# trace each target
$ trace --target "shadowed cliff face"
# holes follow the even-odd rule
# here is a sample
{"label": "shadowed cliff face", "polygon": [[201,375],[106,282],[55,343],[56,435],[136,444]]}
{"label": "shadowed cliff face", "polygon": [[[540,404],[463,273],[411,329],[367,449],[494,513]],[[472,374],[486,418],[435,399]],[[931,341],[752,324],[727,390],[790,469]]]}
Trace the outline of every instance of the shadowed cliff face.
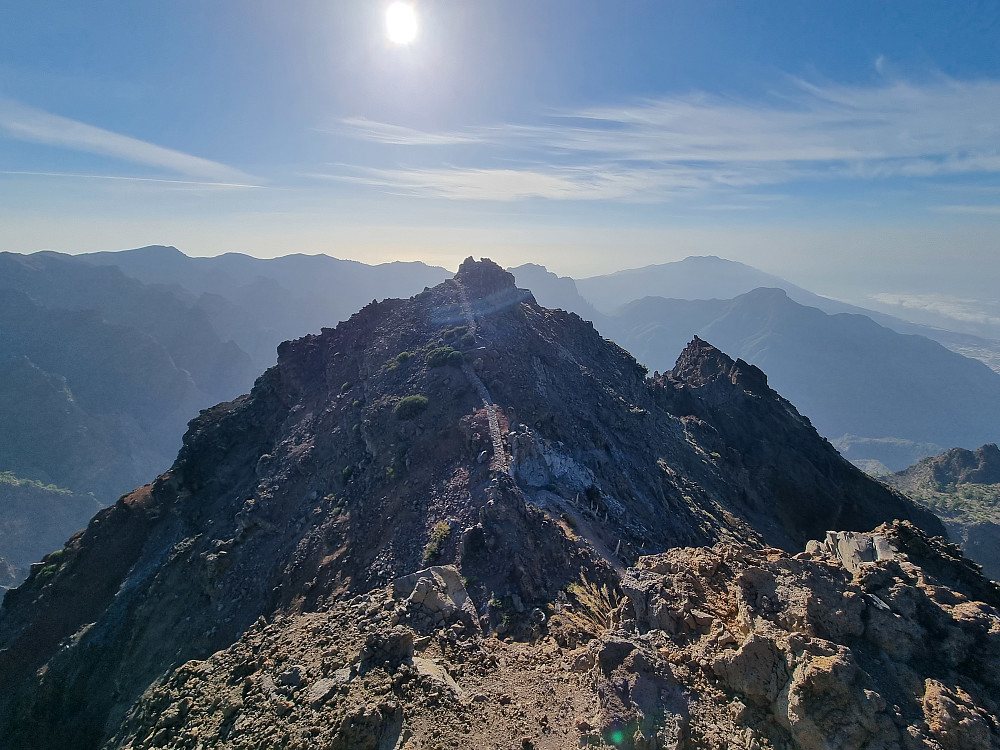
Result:
{"label": "shadowed cliff face", "polygon": [[364,592],[434,562],[455,564],[465,578],[480,628],[525,635],[538,630],[531,618],[578,581],[616,595],[618,571],[645,555],[676,547],[726,542],[778,546],[795,552],[830,528],[866,530],[890,518],[909,518],[935,534],[943,531],[936,519],[846,463],[785,400],[769,389],[764,373],[695,339],[671,373],[650,379],[632,357],[573,314],[542,308],[494,263],[468,259],[454,278],[410,299],[373,303],[336,328],[280,346],[278,364],[260,377],[249,395],[204,411],[192,421],[171,471],[102,512],[61,554],[57,571],[43,580],[35,575],[5,598],[0,618],[0,730],[17,747],[96,747],[115,730],[133,700],[166,670],[232,645],[260,616],[317,609],[349,593]]}

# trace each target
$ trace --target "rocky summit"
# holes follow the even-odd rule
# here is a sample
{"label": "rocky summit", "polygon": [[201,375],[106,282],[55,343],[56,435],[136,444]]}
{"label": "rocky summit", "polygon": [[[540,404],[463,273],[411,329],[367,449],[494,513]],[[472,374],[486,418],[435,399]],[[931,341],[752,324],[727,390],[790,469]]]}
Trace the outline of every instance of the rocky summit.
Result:
{"label": "rocky summit", "polygon": [[249,395],[204,411],[191,422],[176,462],[153,483],[126,495],[5,596],[0,614],[0,737],[9,748],[332,748],[376,750],[451,748],[985,748],[999,746],[1000,592],[948,542],[938,518],[852,467],[768,383],[764,372],[695,338],[670,372],[652,374],[574,314],[542,308],[493,262],[469,258],[453,278],[410,299],[374,302],[334,329],[280,345],[278,363],[258,379]]}

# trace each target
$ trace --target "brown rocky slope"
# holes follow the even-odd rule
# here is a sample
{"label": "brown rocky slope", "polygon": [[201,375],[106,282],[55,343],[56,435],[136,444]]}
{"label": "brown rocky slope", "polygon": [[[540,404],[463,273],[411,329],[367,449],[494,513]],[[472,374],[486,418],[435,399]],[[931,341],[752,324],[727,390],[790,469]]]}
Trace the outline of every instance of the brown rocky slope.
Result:
{"label": "brown rocky slope", "polygon": [[[603,633],[624,592],[620,577],[643,556],[682,546],[723,544],[746,550],[776,547],[795,553],[831,528],[862,531],[894,518],[907,518],[935,535],[944,531],[935,517],[851,467],[767,382],[762,372],[695,339],[670,373],[647,378],[634,359],[573,314],[541,308],[496,265],[467,260],[454,278],[411,299],[373,303],[336,328],[281,345],[278,364],[260,377],[249,395],[204,412],[193,421],[171,471],[105,510],[60,553],[55,573],[7,593],[0,613],[0,733],[12,748],[95,747],[146,721],[148,709],[130,709],[140,694],[188,661],[244,647],[261,652],[282,622],[323,628],[323,618],[374,598],[392,581],[435,562],[454,564],[465,580],[465,630],[521,638],[509,647],[526,659],[550,637],[567,649]],[[407,634],[378,626],[368,649],[386,649],[409,671]],[[172,742],[189,708],[156,719],[150,742]],[[374,726],[397,709],[370,707],[347,722]],[[327,671],[347,668],[347,644],[322,636],[342,657],[330,658]],[[410,616],[381,599],[386,624]],[[418,614],[416,631],[448,620]],[[295,676],[278,677],[284,698]],[[353,631],[335,626],[336,637],[348,639]]]}

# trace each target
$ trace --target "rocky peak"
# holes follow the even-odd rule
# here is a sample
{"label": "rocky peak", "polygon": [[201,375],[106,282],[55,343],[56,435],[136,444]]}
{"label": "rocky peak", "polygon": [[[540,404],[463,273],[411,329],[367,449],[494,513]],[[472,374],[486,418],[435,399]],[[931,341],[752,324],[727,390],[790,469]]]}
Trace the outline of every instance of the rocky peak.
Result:
{"label": "rocky peak", "polygon": [[717,382],[727,381],[750,392],[769,390],[766,376],[759,368],[740,359],[735,360],[699,337],[695,336],[682,352],[670,374],[677,381],[696,388]]}
{"label": "rocky peak", "polygon": [[482,258],[479,262],[470,256],[461,264],[454,279],[463,285],[472,297],[484,297],[496,294],[501,294],[516,287],[514,276],[501,268],[498,264],[487,258]]}
{"label": "rocky peak", "polygon": [[942,484],[1000,484],[1000,450],[996,444],[986,444],[974,451],[958,448],[951,449],[939,456],[930,460],[933,466],[934,479]]}

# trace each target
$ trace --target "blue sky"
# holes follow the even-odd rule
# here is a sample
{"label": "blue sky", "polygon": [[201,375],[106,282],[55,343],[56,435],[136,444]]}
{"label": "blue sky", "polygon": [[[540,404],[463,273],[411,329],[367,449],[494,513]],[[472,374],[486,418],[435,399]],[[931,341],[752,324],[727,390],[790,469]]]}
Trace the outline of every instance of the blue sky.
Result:
{"label": "blue sky", "polygon": [[877,294],[944,295],[991,300],[1000,274],[1000,10],[998,2],[591,2],[584,0],[421,0],[415,4],[421,32],[407,47],[388,42],[384,27],[386,2],[205,0],[23,3],[3,0],[0,30],[0,249],[24,252],[46,249],[74,252],[164,243],[193,254],[321,252],[373,262],[413,257],[454,268],[467,254],[490,255],[507,266],[531,260],[576,277],[710,252],[743,261],[823,292],[856,299]]}

